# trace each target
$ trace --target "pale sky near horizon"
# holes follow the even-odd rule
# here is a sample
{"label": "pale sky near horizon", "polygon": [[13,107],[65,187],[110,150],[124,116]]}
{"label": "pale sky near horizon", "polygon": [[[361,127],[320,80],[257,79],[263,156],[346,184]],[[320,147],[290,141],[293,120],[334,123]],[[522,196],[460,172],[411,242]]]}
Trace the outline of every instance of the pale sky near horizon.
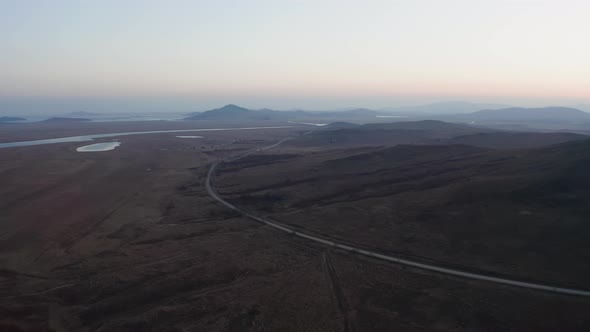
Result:
{"label": "pale sky near horizon", "polygon": [[312,106],[314,100],[332,100],[332,105],[347,106],[342,101],[353,100],[360,106],[375,106],[376,96],[385,103],[388,97],[415,99],[460,99],[502,102],[516,100],[590,103],[590,0],[465,0],[347,1],[343,0],[287,1],[276,0],[218,1],[128,1],[0,0],[0,97],[40,96],[45,97],[134,97],[199,98],[239,103],[241,98],[254,106],[276,106],[287,108],[293,99]]}

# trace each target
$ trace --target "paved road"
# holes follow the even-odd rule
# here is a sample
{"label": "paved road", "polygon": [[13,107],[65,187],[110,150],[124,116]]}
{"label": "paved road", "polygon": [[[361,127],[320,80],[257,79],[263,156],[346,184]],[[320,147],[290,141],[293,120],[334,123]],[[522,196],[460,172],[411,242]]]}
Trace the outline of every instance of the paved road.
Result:
{"label": "paved road", "polygon": [[246,156],[254,152],[267,150],[278,146],[290,138],[279,141],[272,145],[252,150],[250,152],[237,156],[212,164],[208,172],[206,180],[206,190],[211,197],[228,208],[233,210],[255,221],[262,223],[279,230],[311,241],[361,255],[386,261],[444,274],[507,285],[550,292],[572,295],[585,296],[590,296],[590,291],[584,290],[564,288],[541,284],[532,283],[474,273],[432,265],[400,258],[371,251],[358,248],[300,232],[293,229],[283,224],[268,220],[244,211],[220,197],[215,190],[212,181],[216,169],[219,164],[228,161],[232,161]]}

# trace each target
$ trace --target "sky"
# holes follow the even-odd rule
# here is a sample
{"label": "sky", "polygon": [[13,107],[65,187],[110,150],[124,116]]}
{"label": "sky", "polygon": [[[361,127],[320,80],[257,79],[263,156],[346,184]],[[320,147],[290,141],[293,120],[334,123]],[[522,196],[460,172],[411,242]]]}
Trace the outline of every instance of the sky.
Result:
{"label": "sky", "polygon": [[233,103],[251,107],[297,108],[364,107],[383,107],[451,100],[462,100],[536,106],[562,104],[590,104],[590,0],[390,0],[386,1],[308,0],[295,1],[269,0],[230,1],[130,0],[73,1],[57,0],[0,0],[0,100],[45,102],[71,100],[84,104],[84,100],[135,101],[157,101],[164,109],[167,101],[190,103],[191,107],[204,108]]}

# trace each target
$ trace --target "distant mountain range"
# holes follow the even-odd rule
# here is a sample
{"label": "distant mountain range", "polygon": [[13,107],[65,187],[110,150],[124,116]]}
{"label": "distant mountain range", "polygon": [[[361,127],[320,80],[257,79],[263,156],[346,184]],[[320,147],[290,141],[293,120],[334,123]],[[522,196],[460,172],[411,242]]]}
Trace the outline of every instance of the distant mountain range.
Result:
{"label": "distant mountain range", "polygon": [[446,121],[468,123],[508,130],[529,130],[533,129],[556,130],[579,130],[586,131],[590,130],[590,113],[585,112],[578,109],[565,107],[546,107],[542,108],[507,108],[492,110],[483,110],[472,113],[441,116],[439,119]]}
{"label": "distant mountain range", "polygon": [[[537,124],[560,126],[566,125],[590,124],[590,113],[585,112],[578,109],[565,107],[523,108],[514,107],[494,109],[480,109],[491,104],[478,104],[462,102],[451,102],[404,108],[396,108],[394,112],[379,111],[361,108],[330,112],[294,110],[282,111],[267,109],[252,110],[232,104],[200,113],[193,113],[184,120],[206,120],[229,121],[258,120],[276,120],[280,121],[305,120],[321,120],[328,122],[356,121],[365,123],[374,122],[380,122],[375,118],[400,118],[404,120],[424,120],[429,119],[453,122],[474,123],[484,125],[497,124],[521,126],[533,126]],[[445,114],[436,114],[436,110]],[[468,110],[475,110],[464,114]]]}
{"label": "distant mountain range", "polygon": [[472,117],[483,120],[497,120],[508,121],[528,119],[533,119],[537,120],[546,119],[573,120],[590,120],[590,113],[585,112],[578,109],[565,107],[546,107],[542,108],[508,108],[491,110],[491,109],[482,110],[471,114]]}
{"label": "distant mountain range", "polygon": [[267,109],[256,110],[252,110],[232,104],[228,104],[220,108],[214,109],[200,113],[193,113],[184,120],[247,120],[245,119],[254,120],[285,120],[291,118],[294,112],[290,111],[284,111],[284,112]]}
{"label": "distant mountain range", "polygon": [[450,102],[441,102],[415,106],[408,106],[382,109],[385,111],[400,113],[409,113],[414,115],[421,114],[447,114],[470,113],[486,109],[497,109],[510,107],[507,105],[483,103],[475,103],[459,101],[452,101]]}
{"label": "distant mountain range", "polygon": [[17,117],[6,116],[2,116],[1,118],[0,116],[0,122],[13,122],[26,121],[26,119],[25,118]]}
{"label": "distant mountain range", "polygon": [[80,118],[62,117],[55,117],[40,121],[43,122],[48,123],[57,122],[61,123],[64,122],[86,122],[91,121],[91,119],[85,118]]}
{"label": "distant mountain range", "polygon": [[191,113],[186,119],[191,120],[218,119],[232,117],[235,119],[268,119],[279,120],[299,118],[303,116],[326,117],[326,116],[333,117],[338,115],[363,117],[380,115],[385,117],[394,115],[401,116],[424,116],[430,114],[434,115],[471,113],[485,109],[500,108],[508,107],[505,105],[461,102],[441,102],[424,105],[392,108],[387,108],[379,110],[375,110],[364,108],[349,108],[340,110],[330,111],[289,110],[283,111],[272,110],[267,108],[256,110],[249,109],[232,104],[208,111]]}
{"label": "distant mountain range", "polygon": [[[321,125],[338,122],[338,126],[347,126],[341,122],[362,123],[389,122],[398,121],[438,120],[447,122],[464,123],[492,127],[497,129],[527,131],[542,129],[551,131],[560,130],[574,130],[585,133],[590,131],[590,113],[575,108],[565,107],[524,108],[514,107],[498,107],[503,105],[462,102],[443,102],[419,106],[390,108],[386,110],[375,110],[364,108],[352,108],[333,111],[287,110],[282,111],[265,108],[261,109],[250,109],[233,104],[229,104],[222,107],[202,112],[189,113],[183,120],[232,121],[257,121],[266,120]],[[45,120],[50,122],[63,121],[75,122],[99,119],[105,121],[125,120],[162,119],[166,117],[151,116],[147,118],[138,116],[115,116],[111,113],[105,118],[105,114],[80,111],[67,113]],[[27,121],[21,117],[5,116],[0,118],[0,122],[8,122]]]}
{"label": "distant mountain range", "polygon": [[580,104],[576,105],[570,106],[577,109],[579,109],[586,112],[590,112],[590,104]]}
{"label": "distant mountain range", "polygon": [[317,112],[298,110],[279,111],[275,110],[267,109],[252,110],[232,104],[229,104],[222,107],[199,113],[192,113],[184,120],[289,120],[314,117],[321,118],[348,117],[348,118],[363,117],[374,117],[380,114],[385,114],[385,113],[367,109],[354,109],[342,111],[328,112]]}
{"label": "distant mountain range", "polygon": [[105,114],[97,113],[82,111],[77,111],[75,112],[70,112],[63,115],[62,117],[69,118],[90,118],[104,115]]}

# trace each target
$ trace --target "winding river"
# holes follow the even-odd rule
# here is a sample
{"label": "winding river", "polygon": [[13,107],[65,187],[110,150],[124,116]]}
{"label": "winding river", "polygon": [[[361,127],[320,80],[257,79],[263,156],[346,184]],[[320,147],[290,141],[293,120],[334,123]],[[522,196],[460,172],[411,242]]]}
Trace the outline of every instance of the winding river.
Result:
{"label": "winding river", "polygon": [[204,132],[221,131],[244,130],[276,129],[286,128],[290,128],[293,126],[276,126],[272,127],[252,127],[230,128],[208,128],[192,129],[170,130],[146,131],[126,132],[88,135],[66,137],[35,140],[0,143],[0,148],[21,147],[71,142],[80,142],[91,141],[97,139],[123,136],[152,134],[189,132]]}

